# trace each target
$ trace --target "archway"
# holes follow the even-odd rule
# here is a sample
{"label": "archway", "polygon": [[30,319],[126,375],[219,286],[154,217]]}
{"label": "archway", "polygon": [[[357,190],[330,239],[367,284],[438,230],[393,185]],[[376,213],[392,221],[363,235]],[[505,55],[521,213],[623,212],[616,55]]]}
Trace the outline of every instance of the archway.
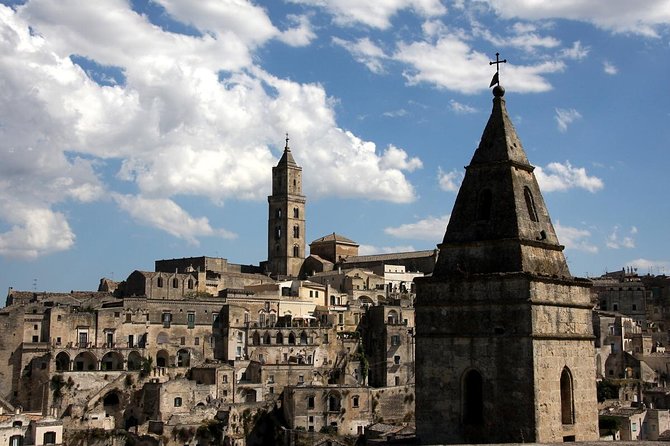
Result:
{"label": "archway", "polygon": [[280,332],[278,332],[276,336],[276,344],[280,345],[283,344],[283,334]]}
{"label": "archway", "polygon": [[301,345],[305,345],[308,344],[308,337],[306,332],[304,331],[303,331],[300,336],[300,343]]}
{"label": "archway", "polygon": [[399,317],[397,312],[394,310],[390,310],[387,315],[387,323],[390,324],[397,324],[398,322]]}
{"label": "archway", "polygon": [[55,363],[56,367],[56,371],[60,372],[69,371],[70,369],[70,356],[65,352],[61,352],[56,355]]}
{"label": "archway", "polygon": [[142,358],[138,351],[131,351],[128,356],[128,361],[127,366],[128,370],[140,370],[142,363]]}
{"label": "archway", "polygon": [[159,332],[159,333],[157,336],[157,344],[165,344],[169,343],[169,335],[165,332]]}
{"label": "archway", "polygon": [[574,409],[573,386],[573,380],[570,371],[567,367],[564,367],[560,379],[561,412],[562,424],[574,424]]}
{"label": "archway", "polygon": [[113,370],[123,370],[123,363],[124,365],[123,357],[120,353],[111,351],[105,354],[102,359],[101,364],[101,368],[108,371]]}
{"label": "archway", "polygon": [[462,387],[463,394],[462,398],[463,410],[463,423],[467,425],[478,425],[483,423],[483,382],[481,374],[477,370],[471,369],[464,375]]}
{"label": "archway", "polygon": [[270,345],[271,343],[271,338],[270,334],[266,332],[264,336],[264,344]]}
{"label": "archway", "polygon": [[159,350],[156,355],[156,365],[159,367],[167,367],[169,363],[169,355],[167,351],[165,350]]}
{"label": "archway", "polygon": [[105,395],[103,399],[103,406],[106,416],[114,416],[119,409],[120,401],[119,394],[115,391],[111,391]]}
{"label": "archway", "polygon": [[90,352],[86,351],[80,353],[75,357],[74,364],[74,369],[77,371],[92,371],[97,370],[97,358]]}
{"label": "archway", "polygon": [[291,345],[295,345],[296,343],[296,337],[294,333],[292,332],[290,332],[288,338],[288,343]]}

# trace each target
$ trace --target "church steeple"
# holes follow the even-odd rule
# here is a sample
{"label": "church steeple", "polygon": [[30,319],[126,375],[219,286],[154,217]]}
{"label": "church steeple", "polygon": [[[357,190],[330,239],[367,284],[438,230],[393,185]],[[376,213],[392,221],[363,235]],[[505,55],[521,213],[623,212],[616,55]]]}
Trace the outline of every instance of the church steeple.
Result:
{"label": "church steeple", "polygon": [[305,197],[302,193],[302,168],[295,162],[289,146],[289,138],[287,133],[284,151],[278,163],[272,170],[272,194],[268,198],[269,207],[268,230],[268,261],[266,265],[267,272],[276,278],[283,277],[297,277],[305,257]]}
{"label": "church steeple", "polygon": [[552,224],[535,176],[519,138],[507,112],[503,87],[497,84],[494,90],[493,109],[478,146],[469,165],[457,197],[443,241],[435,274],[442,276],[458,273],[525,272],[543,275],[569,277],[570,273]]}

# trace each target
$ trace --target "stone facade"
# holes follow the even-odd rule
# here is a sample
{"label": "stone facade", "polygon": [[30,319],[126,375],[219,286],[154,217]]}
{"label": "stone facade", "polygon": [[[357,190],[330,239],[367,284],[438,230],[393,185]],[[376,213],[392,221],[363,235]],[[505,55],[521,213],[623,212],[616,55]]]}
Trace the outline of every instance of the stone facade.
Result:
{"label": "stone facade", "polygon": [[530,165],[506,111],[503,90],[498,87],[495,91],[493,111],[460,188],[432,278],[417,279],[416,318],[417,329],[416,358],[417,437],[424,443],[475,443],[584,441],[598,439],[595,403],[595,369],[589,281],[572,278]]}

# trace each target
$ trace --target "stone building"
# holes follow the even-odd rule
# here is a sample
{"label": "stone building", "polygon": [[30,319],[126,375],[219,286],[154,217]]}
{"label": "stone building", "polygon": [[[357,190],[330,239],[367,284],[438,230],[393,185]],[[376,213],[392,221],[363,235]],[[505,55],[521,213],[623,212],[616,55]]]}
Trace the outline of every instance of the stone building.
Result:
{"label": "stone building", "polygon": [[598,439],[593,338],[589,281],[571,276],[534,174],[507,112],[503,88],[494,87],[493,110],[459,190],[432,277],[417,279],[416,316],[416,409],[417,435],[424,444],[582,441]]}
{"label": "stone building", "polygon": [[268,259],[265,265],[266,271],[276,278],[298,277],[305,257],[305,206],[306,200],[302,192],[302,168],[296,164],[288,144],[289,140],[287,136],[283,155],[277,165],[272,170],[272,194],[268,198],[269,207],[268,228]]}

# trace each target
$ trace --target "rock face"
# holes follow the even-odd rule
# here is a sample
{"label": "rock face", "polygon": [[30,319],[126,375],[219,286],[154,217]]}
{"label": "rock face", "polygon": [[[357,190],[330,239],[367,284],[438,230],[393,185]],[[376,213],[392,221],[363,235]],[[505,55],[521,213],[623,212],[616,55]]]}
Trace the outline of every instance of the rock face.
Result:
{"label": "rock face", "polygon": [[502,94],[494,92],[493,111],[460,188],[443,241],[433,277],[417,279],[416,320],[416,413],[417,435],[423,444],[454,443],[550,442],[598,440],[593,339],[589,290],[590,281],[571,276],[531,166],[509,117]]}

